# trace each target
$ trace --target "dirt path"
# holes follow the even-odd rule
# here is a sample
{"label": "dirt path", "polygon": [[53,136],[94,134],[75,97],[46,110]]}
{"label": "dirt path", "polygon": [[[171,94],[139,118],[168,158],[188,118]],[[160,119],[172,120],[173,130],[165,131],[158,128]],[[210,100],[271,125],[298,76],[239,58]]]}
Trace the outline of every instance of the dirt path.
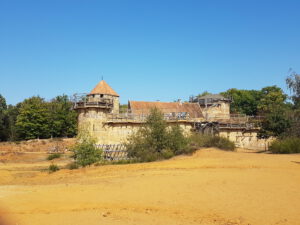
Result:
{"label": "dirt path", "polygon": [[47,162],[20,163],[0,163],[0,202],[4,217],[11,220],[11,224],[26,225],[73,225],[124,224],[163,225],[167,224],[184,225],[190,224],[251,225],[295,225],[300,223],[300,155],[277,155],[225,152],[213,149],[200,150],[192,156],[178,157],[168,161],[140,164],[104,166],[75,170],[63,170],[50,174],[35,169],[47,165]]}

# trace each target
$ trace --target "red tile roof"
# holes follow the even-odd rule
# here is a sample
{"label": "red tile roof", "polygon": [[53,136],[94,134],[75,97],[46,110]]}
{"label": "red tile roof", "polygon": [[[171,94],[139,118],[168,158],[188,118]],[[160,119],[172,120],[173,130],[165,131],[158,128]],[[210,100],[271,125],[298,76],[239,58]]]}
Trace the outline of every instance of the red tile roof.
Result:
{"label": "red tile roof", "polygon": [[89,95],[96,94],[103,94],[115,96],[119,97],[119,96],[107,83],[103,80],[99,82],[96,86],[89,94]]}
{"label": "red tile roof", "polygon": [[193,118],[203,118],[203,116],[201,108],[199,104],[197,103],[190,103],[170,102],[154,102],[134,101],[129,101],[129,105],[128,103],[129,108],[133,114],[149,114],[152,108],[156,108],[163,112],[164,114],[169,113],[174,113],[185,112],[189,113],[190,117]]}

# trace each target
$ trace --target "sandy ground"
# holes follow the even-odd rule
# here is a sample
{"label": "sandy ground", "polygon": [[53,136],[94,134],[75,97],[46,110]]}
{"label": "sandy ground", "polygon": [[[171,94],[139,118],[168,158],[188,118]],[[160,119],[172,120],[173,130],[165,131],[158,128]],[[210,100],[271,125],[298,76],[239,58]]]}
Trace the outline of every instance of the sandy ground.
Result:
{"label": "sandy ground", "polygon": [[[236,225],[281,225],[285,224],[292,225],[300,224],[300,154],[292,155],[277,155],[252,153],[227,152],[214,149],[205,149],[197,152],[191,156],[182,156],[166,161],[141,164],[99,166],[76,170],[63,170],[50,174],[42,170],[49,166],[49,161],[45,161],[46,154],[40,153],[32,153],[15,156],[3,155],[0,164],[0,200],[1,216],[10,221],[9,224],[28,225],[94,225],[98,224],[113,225],[164,225],[168,224],[177,225],[201,224]],[[68,157],[54,161],[60,165],[67,164]]]}

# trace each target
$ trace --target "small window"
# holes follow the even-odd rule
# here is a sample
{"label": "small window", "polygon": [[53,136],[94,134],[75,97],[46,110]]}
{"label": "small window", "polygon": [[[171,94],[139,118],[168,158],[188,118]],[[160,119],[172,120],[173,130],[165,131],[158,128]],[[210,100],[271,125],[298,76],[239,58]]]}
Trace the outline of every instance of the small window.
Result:
{"label": "small window", "polygon": [[100,94],[100,97],[103,98],[103,94]]}

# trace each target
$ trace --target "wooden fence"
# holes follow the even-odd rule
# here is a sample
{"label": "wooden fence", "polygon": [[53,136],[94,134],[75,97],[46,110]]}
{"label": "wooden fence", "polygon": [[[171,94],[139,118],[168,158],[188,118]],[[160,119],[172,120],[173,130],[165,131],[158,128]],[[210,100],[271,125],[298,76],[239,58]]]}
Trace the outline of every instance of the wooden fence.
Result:
{"label": "wooden fence", "polygon": [[126,160],[130,158],[127,155],[127,153],[125,145],[121,144],[109,144],[111,145],[104,144],[100,144],[102,145],[97,145],[95,146],[103,150],[103,158],[106,160],[116,160],[114,161],[121,160]]}

